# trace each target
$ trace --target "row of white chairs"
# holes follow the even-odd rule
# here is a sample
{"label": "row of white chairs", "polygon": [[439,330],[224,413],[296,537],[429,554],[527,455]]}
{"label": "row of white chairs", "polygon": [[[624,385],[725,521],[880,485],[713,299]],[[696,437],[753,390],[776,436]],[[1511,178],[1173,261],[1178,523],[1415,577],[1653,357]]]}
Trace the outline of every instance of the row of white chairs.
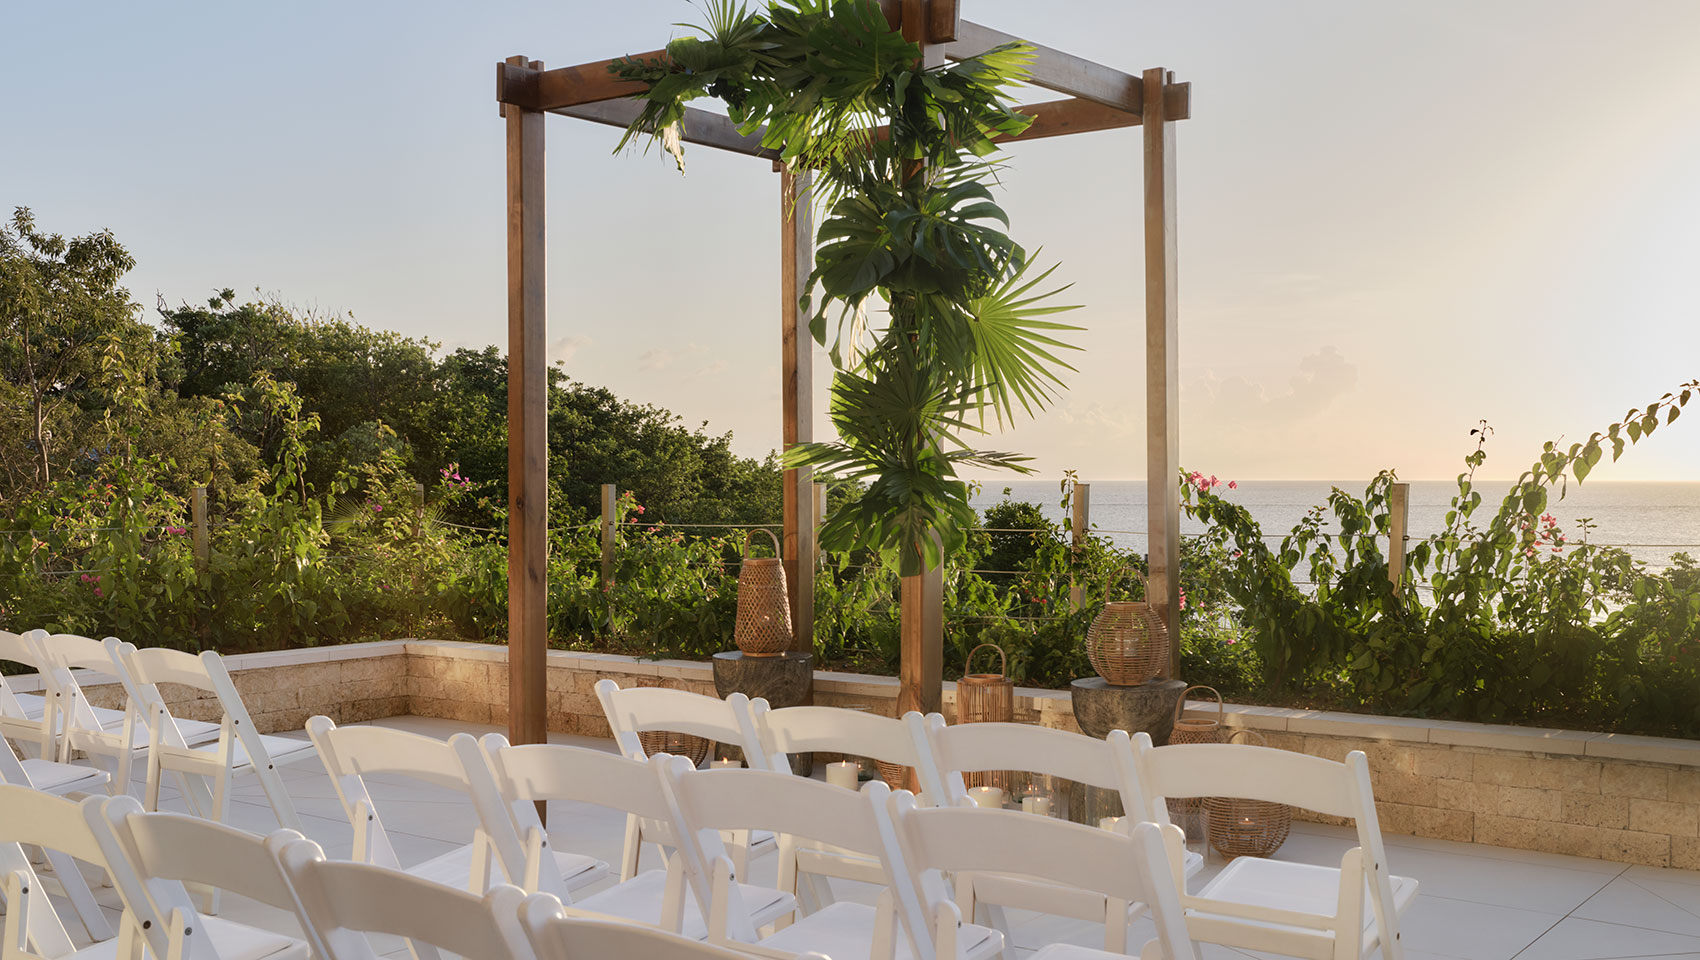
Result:
{"label": "row of white chairs", "polygon": [[[948,726],[938,714],[894,719],[829,707],[769,708],[768,703],[734,694],[724,700],[667,688],[621,688],[605,679],[596,686],[615,740],[626,757],[643,758],[639,733],[671,730],[737,745],[752,768],[789,773],[789,756],[808,751],[844,753],[914,768],[922,802],[948,808],[968,803],[965,775],[1006,769],[1046,775],[1109,791],[1121,797],[1125,833],[1141,822],[1170,827],[1167,800],[1211,796],[1272,801],[1354,821],[1358,842],[1334,868],[1252,857],[1238,858],[1193,895],[1185,882],[1202,867],[1202,857],[1178,844],[1173,850],[1176,885],[1194,937],[1202,941],[1327,960],[1367,956],[1379,947],[1389,959],[1403,955],[1399,919],[1414,900],[1418,882],[1389,872],[1365,755],[1355,750],[1341,762],[1239,743],[1155,747],[1147,735],[1116,731],[1102,740],[1027,724],[985,723]],[[1112,919],[1106,924],[1105,949],[1120,951],[1131,923],[1150,907],[1143,901],[1112,902],[1092,890],[1046,883],[1017,871],[990,871],[955,876],[956,903],[963,916],[1008,932],[1002,909],[1017,907],[1083,920]],[[867,861],[839,850],[803,848],[780,862],[781,875],[875,880]],[[668,846],[667,826],[631,816],[621,875],[631,872],[640,840],[657,839]],[[756,823],[749,828],[747,851],[734,847],[734,876],[744,876],[747,856],[783,839],[783,831]],[[830,904],[829,888],[822,882],[793,887],[806,911]]]}

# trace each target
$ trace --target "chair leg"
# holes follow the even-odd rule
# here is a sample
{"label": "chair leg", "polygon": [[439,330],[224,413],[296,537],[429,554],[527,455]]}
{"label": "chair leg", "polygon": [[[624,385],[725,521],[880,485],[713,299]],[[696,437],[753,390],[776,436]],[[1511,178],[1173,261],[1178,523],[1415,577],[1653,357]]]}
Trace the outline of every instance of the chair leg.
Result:
{"label": "chair leg", "polygon": [[72,905],[86,933],[92,941],[99,942],[112,938],[113,933],[74,859],[60,852],[47,850],[46,858],[66,897]]}
{"label": "chair leg", "polygon": [[620,882],[630,881],[636,875],[641,851],[642,838],[641,823],[635,815],[628,815],[620,866]]}
{"label": "chair leg", "polygon": [[302,828],[301,822],[283,782],[274,765],[268,761],[263,768],[256,762],[254,770],[281,826],[301,832]]}

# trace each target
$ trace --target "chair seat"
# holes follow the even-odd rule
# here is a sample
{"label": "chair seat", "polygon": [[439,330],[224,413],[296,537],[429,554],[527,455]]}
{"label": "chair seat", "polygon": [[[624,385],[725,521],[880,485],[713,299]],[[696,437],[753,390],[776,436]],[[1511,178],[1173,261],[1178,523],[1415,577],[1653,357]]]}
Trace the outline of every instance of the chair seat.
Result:
{"label": "chair seat", "polygon": [[[1016,907],[1083,921],[1102,922],[1106,912],[1106,897],[1098,893],[1020,876],[993,874],[974,874],[974,893],[977,901],[1007,907]],[[1203,854],[1188,850],[1185,854],[1183,869],[1186,877],[1192,877],[1203,867]],[[1129,903],[1127,913],[1130,920],[1143,915],[1148,911],[1144,903]]]}
{"label": "chair seat", "polygon": [[[879,911],[872,905],[840,901],[796,921],[782,930],[760,941],[760,946],[798,954],[811,951],[839,960],[856,960],[870,956]],[[979,960],[998,955],[1004,948],[1004,936],[996,930],[973,924],[963,923],[958,930],[958,944],[962,960]],[[899,922],[893,917],[896,960],[914,960],[914,953]]]}
{"label": "chair seat", "polygon": [[[212,952],[222,960],[306,960],[311,954],[306,942],[291,937],[209,915],[201,915],[204,931],[214,948]],[[76,952],[61,960],[118,960],[118,947],[120,938],[114,937]]]}
{"label": "chair seat", "polygon": [[[466,890],[469,884],[473,851],[473,845],[468,844],[415,865],[403,867],[405,873],[458,889]],[[553,851],[554,860],[569,890],[577,889],[602,879],[609,870],[608,864],[590,857],[563,851]],[[494,882],[503,882],[500,867],[492,860],[491,875]]]}
{"label": "chair seat", "polygon": [[[261,734],[260,739],[263,747],[274,766],[317,754],[311,740]],[[238,770],[252,766],[252,762],[242,741],[238,739],[233,743],[232,758],[232,768]],[[189,744],[194,753],[203,757],[214,757],[218,749],[218,742],[203,742],[199,744]],[[218,736],[218,725],[214,725],[214,741]],[[186,721],[177,721],[181,730]],[[173,765],[167,762],[163,765],[169,768]]]}
{"label": "chair seat", "polygon": [[[1337,911],[1340,892],[1340,870],[1336,868],[1251,857],[1239,857],[1198,892],[1197,898],[1331,917]],[[1390,876],[1396,915],[1403,915],[1417,894],[1418,882],[1410,878]],[[1233,916],[1230,911],[1216,912],[1205,906],[1194,906],[1186,910],[1187,917],[1211,917],[1251,927],[1283,928],[1280,924],[1247,920]],[[1362,922],[1367,939],[1374,924],[1374,914],[1366,880]]]}
{"label": "chair seat", "polygon": [[[608,889],[574,902],[574,908],[654,926],[660,925],[667,875],[666,870],[650,870]],[[775,889],[739,883],[737,887],[756,928],[766,926],[795,908],[794,897]],[[696,900],[688,891],[684,895],[680,935],[700,941],[707,937],[708,930]]]}
{"label": "chair seat", "polygon": [[110,778],[107,772],[93,768],[37,758],[26,758],[20,762],[31,787],[40,791],[57,794],[74,791],[84,792],[104,786]]}
{"label": "chair seat", "polygon": [[1096,948],[1064,943],[1054,943],[1044,946],[1029,956],[1028,960],[1125,960],[1127,954],[1111,952]]}
{"label": "chair seat", "polygon": [[23,719],[40,721],[45,714],[45,698],[40,694],[16,693],[14,696],[23,713]]}

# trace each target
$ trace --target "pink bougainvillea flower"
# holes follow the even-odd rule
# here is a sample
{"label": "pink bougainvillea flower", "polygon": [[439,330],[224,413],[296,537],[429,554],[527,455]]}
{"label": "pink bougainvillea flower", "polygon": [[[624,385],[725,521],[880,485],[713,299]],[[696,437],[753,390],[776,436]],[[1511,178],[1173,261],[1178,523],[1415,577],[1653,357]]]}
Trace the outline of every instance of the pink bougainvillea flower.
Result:
{"label": "pink bougainvillea flower", "polygon": [[103,597],[104,595],[102,589],[98,587],[96,587],[93,592],[96,597]]}
{"label": "pink bougainvillea flower", "polygon": [[381,512],[384,507],[380,504],[373,504],[373,508],[374,512]]}
{"label": "pink bougainvillea flower", "polygon": [[1237,481],[1229,481],[1227,484],[1228,490],[1237,489]]}
{"label": "pink bougainvillea flower", "polygon": [[642,505],[635,505],[635,512],[641,515],[645,513],[645,507]]}
{"label": "pink bougainvillea flower", "polygon": [[85,583],[90,582],[91,578],[87,573],[80,575],[80,580]]}

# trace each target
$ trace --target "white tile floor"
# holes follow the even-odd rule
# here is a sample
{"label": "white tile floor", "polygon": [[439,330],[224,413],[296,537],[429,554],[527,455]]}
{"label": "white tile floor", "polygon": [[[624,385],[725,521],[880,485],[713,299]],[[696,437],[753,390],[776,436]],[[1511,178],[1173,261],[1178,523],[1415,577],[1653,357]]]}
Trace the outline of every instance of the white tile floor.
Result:
{"label": "white tile floor", "polygon": [[[1386,838],[1392,872],[1419,879],[1422,890],[1405,918],[1406,956],[1412,960],[1607,960],[1613,958],[1700,960],[1700,872],[1638,867],[1580,858],[1390,835]],[[474,819],[470,804],[451,791],[390,778],[366,778],[402,862],[416,862],[467,842]],[[348,856],[352,835],[321,766],[312,758],[281,768],[307,833],[333,856]],[[624,816],[601,808],[556,804],[550,810],[551,835],[557,847],[612,861],[617,860],[623,834]],[[1030,914],[1011,916],[1016,959],[1054,940],[1099,946],[1102,931],[1086,924]],[[1297,822],[1278,858],[1333,865],[1354,842],[1348,830]],[[232,819],[236,825],[263,833],[277,825],[258,783],[244,779],[233,794]],[[229,897],[222,915],[280,930],[293,930],[293,919],[253,903]],[[426,718],[398,717],[375,722],[441,737],[460,730],[481,733],[491,729]],[[751,864],[753,882],[773,883],[773,857],[764,857]],[[554,741],[611,750],[610,741],[554,735]],[[1205,958],[1263,956],[1207,945]],[[116,922],[116,898],[111,888],[97,891]],[[869,894],[849,883],[838,891],[846,898],[864,899]],[[1222,867],[1212,856],[1197,884]],[[406,955],[399,943],[379,945],[393,955]],[[175,808],[178,799],[168,789],[161,806]]]}

